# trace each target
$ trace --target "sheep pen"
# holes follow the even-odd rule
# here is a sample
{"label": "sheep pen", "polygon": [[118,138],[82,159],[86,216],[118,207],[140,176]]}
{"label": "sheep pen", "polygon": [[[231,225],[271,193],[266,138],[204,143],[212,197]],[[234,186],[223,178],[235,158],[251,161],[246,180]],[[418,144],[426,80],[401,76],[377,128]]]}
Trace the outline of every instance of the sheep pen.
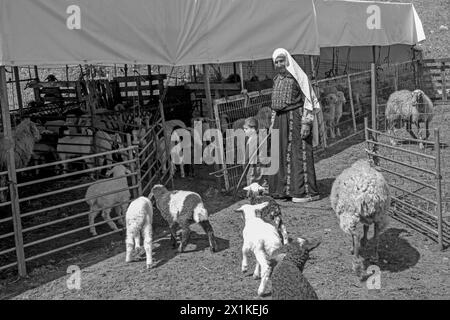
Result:
{"label": "sheep pen", "polygon": [[[156,225],[154,236],[154,257],[157,265],[151,274],[141,274],[142,264],[125,264],[124,242],[121,236],[103,239],[100,246],[82,245],[67,256],[57,255],[58,259],[47,259],[32,270],[30,275],[35,284],[45,284],[32,290],[23,282],[16,283],[13,290],[9,288],[8,281],[1,283],[4,296],[14,293],[15,299],[32,298],[78,298],[87,299],[91,298],[170,299],[176,294],[181,299],[257,299],[254,290],[254,281],[249,277],[237,277],[235,269],[239,264],[240,231],[243,223],[236,217],[230,218],[230,207],[235,207],[231,197],[223,196],[218,199],[205,197],[205,206],[209,209],[217,238],[223,249],[214,258],[203,254],[208,247],[206,240],[196,234],[201,234],[203,230],[193,227],[192,237],[197,238],[201,248],[187,245],[187,255],[173,255],[167,231]],[[281,202],[283,209],[283,220],[290,229],[297,230],[300,235],[314,231],[325,232],[324,240],[304,273],[322,299],[407,299],[446,298],[449,292],[442,286],[443,272],[448,265],[449,257],[448,252],[437,252],[434,243],[403,224],[394,221],[381,240],[380,269],[382,280],[382,290],[367,290],[365,283],[355,282],[345,266],[348,261],[348,242],[335,223],[334,216],[326,198],[305,207]],[[346,149],[317,160],[318,181],[321,189],[327,194],[333,180],[349,163],[360,157],[365,157],[365,143],[355,145],[354,139],[344,143]],[[64,274],[69,264],[81,265],[84,274],[83,291],[74,293],[66,290]],[[213,180],[193,181],[177,179],[174,186],[179,189],[196,191],[203,196],[209,192]],[[448,133],[442,129],[440,137],[448,137]],[[442,120],[434,118],[430,127]],[[191,278],[181,277],[187,272]],[[418,161],[411,156],[409,161]],[[443,148],[443,155],[447,154],[447,150]],[[131,280],[133,287],[128,286]],[[114,285],[114,291],[109,290]],[[413,145],[406,147],[417,148]]]}

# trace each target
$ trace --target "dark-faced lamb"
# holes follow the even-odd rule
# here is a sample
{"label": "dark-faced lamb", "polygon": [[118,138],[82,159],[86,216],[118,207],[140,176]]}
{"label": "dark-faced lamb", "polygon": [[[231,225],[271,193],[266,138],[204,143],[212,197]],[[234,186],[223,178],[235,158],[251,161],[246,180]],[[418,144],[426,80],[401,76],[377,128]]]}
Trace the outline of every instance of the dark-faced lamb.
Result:
{"label": "dark-faced lamb", "polygon": [[143,245],[146,255],[146,265],[147,269],[151,268],[153,260],[152,259],[152,232],[153,210],[152,201],[146,197],[142,196],[131,202],[126,212],[126,262],[132,262],[132,252],[139,254],[141,250],[141,234],[143,238]]}
{"label": "dark-faced lamb", "polygon": [[275,250],[282,246],[281,238],[273,225],[265,222],[256,214],[257,211],[262,209],[268,205],[268,202],[253,205],[245,204],[234,211],[241,212],[245,221],[245,225],[242,234],[243,234],[242,257],[241,271],[245,273],[248,268],[248,254],[252,251],[256,259],[256,264],[253,276],[254,279],[262,278],[257,292],[260,297],[265,293],[267,284],[272,270],[269,260]]}
{"label": "dark-faced lamb", "polygon": [[274,224],[282,240],[283,244],[288,244],[288,234],[285,226],[282,219],[282,214],[280,206],[276,201],[276,200],[269,196],[263,193],[267,190],[256,182],[248,186],[243,188],[247,192],[247,196],[250,201],[250,205],[259,204],[264,202],[268,202],[268,205],[260,210],[257,211],[257,216],[258,216],[268,223]]}
{"label": "dark-faced lamb", "polygon": [[[386,106],[385,115],[389,134],[395,136],[394,128],[399,127],[404,123],[406,123],[406,129],[413,139],[417,139],[423,141],[428,139],[430,134],[429,125],[433,117],[433,104],[430,98],[421,90],[416,90],[412,91],[406,90],[400,90],[392,93],[389,97]],[[425,122],[425,139],[423,137],[420,131],[420,123]],[[412,123],[417,127],[417,134],[412,129]],[[394,146],[396,143],[392,137],[390,143]],[[424,147],[423,142],[420,142],[419,146],[422,150]]]}
{"label": "dark-faced lamb", "polygon": [[190,232],[190,225],[197,222],[204,230],[208,237],[211,252],[216,252],[218,248],[213,229],[209,221],[209,215],[199,194],[191,191],[175,190],[169,191],[162,185],[158,184],[154,185],[149,196],[150,199],[155,198],[156,206],[169,225],[174,249],[177,245],[176,231],[179,225],[182,229],[181,242],[178,248],[178,252],[183,252],[189,240]]}
{"label": "dark-faced lamb", "polygon": [[[360,246],[363,247],[367,244],[367,235],[370,225],[374,224],[375,254],[374,260],[378,261],[378,241],[380,233],[385,229],[388,224],[388,219],[387,212],[390,205],[390,193],[388,184],[383,175],[371,166],[367,160],[357,160],[351,167],[346,169],[337,177],[332,186],[330,197],[331,206],[339,219],[340,227],[344,232],[352,237],[352,249],[351,253],[354,254],[353,269],[359,276],[363,266],[363,259],[359,256]],[[363,224],[363,237],[358,232],[357,227],[359,223]]]}
{"label": "dark-faced lamb", "polygon": [[309,258],[309,253],[321,243],[321,239],[308,239],[296,238],[293,241],[277,250],[272,254],[271,264],[275,266],[271,275],[272,289],[272,299],[277,300],[318,300],[317,294],[312,286],[303,274],[303,270],[306,263]]}

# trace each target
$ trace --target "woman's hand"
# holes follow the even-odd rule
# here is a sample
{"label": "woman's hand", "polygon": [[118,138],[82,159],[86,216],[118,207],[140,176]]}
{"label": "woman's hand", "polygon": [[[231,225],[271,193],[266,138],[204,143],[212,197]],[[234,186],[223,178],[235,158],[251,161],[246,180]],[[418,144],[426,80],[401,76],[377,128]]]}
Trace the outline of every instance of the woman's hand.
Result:
{"label": "woman's hand", "polygon": [[306,139],[307,139],[311,132],[311,126],[310,124],[302,123],[301,132],[301,138],[305,140]]}

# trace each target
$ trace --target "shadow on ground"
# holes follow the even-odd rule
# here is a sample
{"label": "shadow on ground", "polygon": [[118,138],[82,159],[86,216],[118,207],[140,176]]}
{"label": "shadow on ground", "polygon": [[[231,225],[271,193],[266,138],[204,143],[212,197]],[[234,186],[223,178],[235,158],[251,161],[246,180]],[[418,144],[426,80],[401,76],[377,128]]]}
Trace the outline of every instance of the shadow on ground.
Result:
{"label": "shadow on ground", "polygon": [[[379,244],[379,260],[377,264],[381,271],[397,272],[401,272],[413,267],[420,261],[420,254],[418,250],[411,246],[409,242],[401,237],[400,235],[410,233],[406,229],[390,228],[380,235]],[[365,267],[369,266],[371,263],[369,258],[375,254],[375,242],[373,238],[368,241],[366,248],[362,250],[361,255],[365,260]]]}

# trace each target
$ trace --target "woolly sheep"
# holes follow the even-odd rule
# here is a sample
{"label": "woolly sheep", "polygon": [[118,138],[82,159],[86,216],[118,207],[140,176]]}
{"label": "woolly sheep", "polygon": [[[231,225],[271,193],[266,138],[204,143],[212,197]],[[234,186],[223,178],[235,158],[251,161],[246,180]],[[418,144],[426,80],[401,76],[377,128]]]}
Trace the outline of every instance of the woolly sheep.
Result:
{"label": "woolly sheep", "polygon": [[[18,125],[12,133],[12,139],[14,142],[14,157],[16,169],[22,168],[28,165],[33,153],[35,143],[41,139],[41,136],[37,127],[30,119],[25,119]],[[6,150],[11,146],[7,142],[3,134],[0,134],[0,171],[7,171],[7,162],[6,160],[7,154]],[[7,183],[7,175],[0,175],[0,188],[5,187]],[[0,202],[6,202],[6,197],[3,191],[0,191]]]}
{"label": "woolly sheep", "polygon": [[[360,246],[363,247],[367,244],[367,234],[370,225],[374,224],[374,237],[376,245],[376,251],[374,260],[378,260],[378,241],[379,235],[386,227],[388,223],[387,211],[390,205],[390,192],[387,182],[381,173],[372,168],[367,160],[357,160],[351,167],[346,169],[337,177],[332,186],[330,197],[331,206],[339,219],[340,227],[344,233],[352,236],[353,245],[351,253],[354,254],[353,269],[359,275],[362,267],[362,260],[359,255]],[[364,233],[362,239],[357,229],[358,222],[362,224]]]}
{"label": "woolly sheep", "polygon": [[302,273],[305,265],[309,257],[309,253],[322,243],[320,239],[307,239],[297,238],[288,244],[275,251],[271,260],[272,265],[276,264],[271,275],[272,287],[272,299],[277,300],[318,300],[318,297],[314,289]]}
{"label": "woolly sheep", "polygon": [[[96,236],[97,234],[94,224],[95,217],[98,215],[99,211],[102,211],[102,217],[108,224],[112,230],[118,230],[117,226],[111,219],[110,214],[113,206],[114,207],[120,206],[122,216],[126,211],[128,203],[127,202],[131,196],[129,190],[122,190],[128,188],[128,183],[125,174],[132,174],[129,170],[122,165],[117,165],[106,172],[106,177],[112,176],[119,179],[109,180],[102,180],[88,187],[85,195],[86,201],[90,207],[89,219],[90,231],[93,236]],[[123,220],[119,218],[119,222],[124,225]],[[111,194],[112,190],[117,192]]]}
{"label": "woolly sheep", "polygon": [[141,196],[131,202],[126,212],[126,262],[131,262],[133,250],[134,250],[138,253],[141,251],[140,240],[141,233],[145,242],[143,244],[146,255],[146,266],[148,270],[152,265],[152,232],[153,210],[152,202],[147,197]]}
{"label": "woolly sheep", "polygon": [[275,227],[268,223],[264,222],[261,218],[257,217],[256,211],[262,209],[268,205],[268,201],[255,205],[245,204],[234,211],[240,212],[244,215],[245,225],[243,231],[242,262],[241,269],[244,274],[248,269],[248,253],[253,252],[257,261],[253,275],[254,279],[262,278],[257,292],[259,296],[263,295],[266,289],[267,283],[269,279],[271,271],[271,266],[269,263],[269,259],[272,255],[274,251],[282,246],[281,239]]}
{"label": "woolly sheep", "polygon": [[[407,131],[412,137],[414,139],[424,140],[422,135],[420,132],[420,123],[424,121],[426,133],[425,140],[428,139],[430,134],[429,125],[433,117],[433,104],[429,97],[421,90],[418,89],[413,91],[405,90],[396,91],[391,94],[388,99],[385,112],[385,116],[387,121],[388,133],[395,136],[394,128],[403,122],[405,122]],[[417,127],[417,136],[412,129],[412,123]],[[396,144],[393,138],[391,138],[391,144],[394,145]],[[424,147],[422,141],[419,146],[422,150]]]}
{"label": "woolly sheep", "polygon": [[265,222],[269,223],[274,224],[282,240],[283,244],[288,244],[288,236],[286,228],[282,220],[282,216],[281,209],[279,205],[276,200],[271,197],[267,195],[262,194],[267,190],[256,182],[248,186],[243,188],[247,192],[247,196],[250,200],[250,205],[259,204],[264,202],[268,202],[268,206],[264,207],[264,208],[257,212],[257,216],[261,217]]}
{"label": "woolly sheep", "polygon": [[189,191],[177,190],[169,191],[162,185],[158,184],[154,185],[149,196],[150,199],[155,198],[156,206],[161,213],[162,217],[166,220],[169,225],[174,249],[177,245],[176,235],[177,227],[180,226],[182,231],[181,241],[178,250],[180,253],[184,251],[190,236],[190,230],[189,226],[194,222],[199,224],[208,236],[211,252],[217,252],[217,245],[212,226],[208,220],[208,213],[199,194]]}

